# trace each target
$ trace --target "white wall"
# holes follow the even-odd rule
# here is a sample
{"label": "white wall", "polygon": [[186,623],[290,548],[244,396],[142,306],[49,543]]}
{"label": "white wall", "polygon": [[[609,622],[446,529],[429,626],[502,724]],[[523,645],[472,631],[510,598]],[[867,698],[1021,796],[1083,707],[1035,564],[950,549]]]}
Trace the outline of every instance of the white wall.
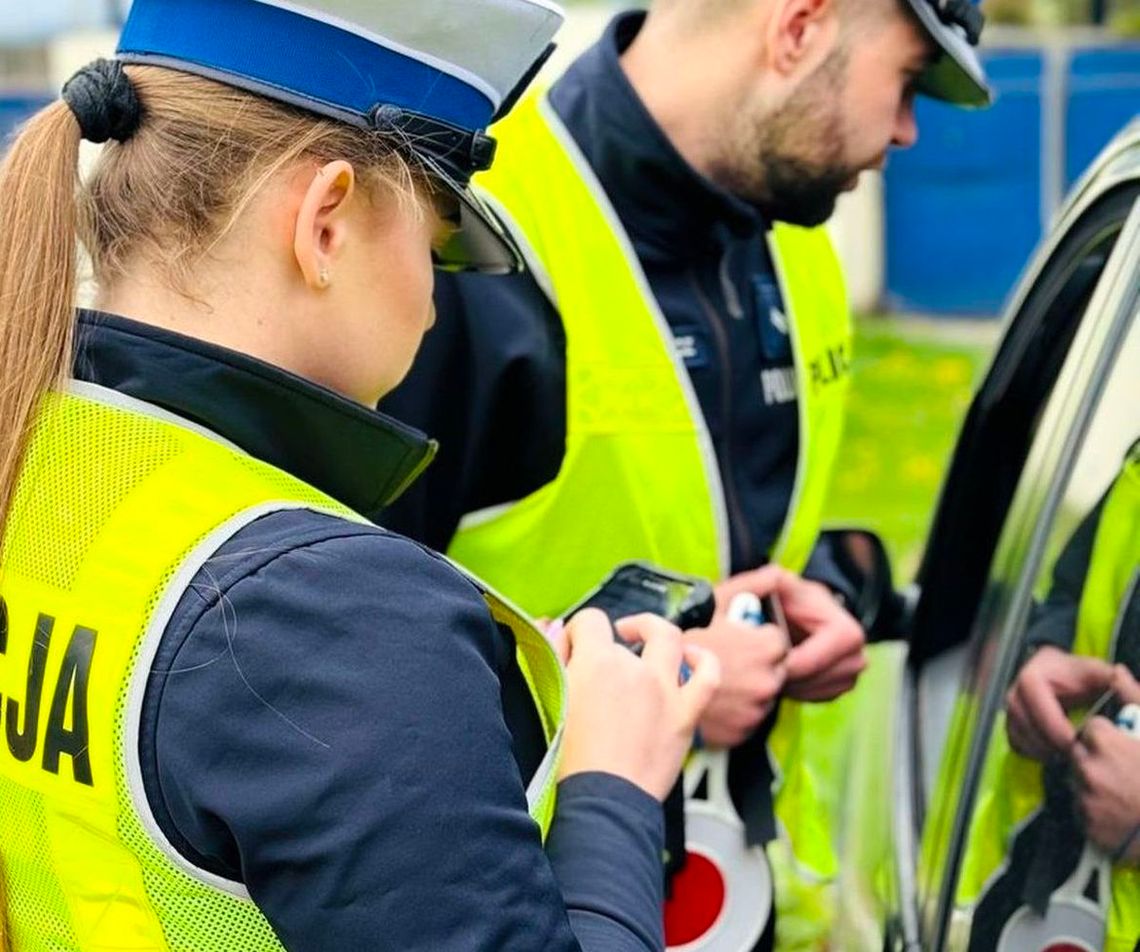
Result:
{"label": "white wall", "polygon": [[[94,59],[111,55],[115,48],[118,33],[108,30],[77,31],[57,37],[48,45],[48,80],[52,89],[60,89],[65,81],[79,69]],[[79,282],[77,290],[77,298],[80,306],[92,306],[95,290],[89,258],[84,253],[79,259]],[[102,146],[82,141],[80,151],[79,165],[81,175],[91,167]]]}
{"label": "white wall", "polygon": [[853,309],[860,312],[870,312],[879,305],[884,290],[885,278],[885,239],[883,185],[882,176],[876,172],[867,172],[862,175],[857,190],[841,196],[836,211],[828,225],[847,281],[850,302]]}
{"label": "white wall", "polygon": [[48,67],[50,88],[59,89],[66,80],[83,66],[97,58],[110,56],[114,52],[118,34],[111,30],[92,29],[88,30],[73,30],[58,36],[48,45]]}

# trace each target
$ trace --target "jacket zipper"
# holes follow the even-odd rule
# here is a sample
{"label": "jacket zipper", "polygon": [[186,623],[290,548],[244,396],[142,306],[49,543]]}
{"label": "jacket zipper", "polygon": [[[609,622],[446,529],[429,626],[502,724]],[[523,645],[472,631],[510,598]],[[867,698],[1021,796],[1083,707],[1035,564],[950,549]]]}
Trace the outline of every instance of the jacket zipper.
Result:
{"label": "jacket zipper", "polygon": [[755,553],[750,528],[740,501],[732,464],[732,369],[729,359],[729,349],[726,331],[721,316],[701,288],[695,269],[690,268],[688,272],[689,281],[712,329],[719,359],[722,407],[724,426],[723,447],[714,447],[720,465],[722,482],[730,517],[729,531],[731,540],[737,540],[741,556],[741,565],[747,567],[758,566],[759,560]]}

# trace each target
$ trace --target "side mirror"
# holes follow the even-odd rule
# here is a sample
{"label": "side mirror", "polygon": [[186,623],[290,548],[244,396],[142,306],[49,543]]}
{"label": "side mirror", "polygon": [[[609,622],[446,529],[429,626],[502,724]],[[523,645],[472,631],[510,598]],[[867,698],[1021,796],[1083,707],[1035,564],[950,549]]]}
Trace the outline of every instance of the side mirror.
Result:
{"label": "side mirror", "polygon": [[903,637],[904,599],[894,591],[890,558],[882,539],[873,532],[861,529],[835,529],[822,532],[812,561],[822,560],[828,564],[829,574],[837,573],[842,580],[848,609],[862,625],[870,642]]}

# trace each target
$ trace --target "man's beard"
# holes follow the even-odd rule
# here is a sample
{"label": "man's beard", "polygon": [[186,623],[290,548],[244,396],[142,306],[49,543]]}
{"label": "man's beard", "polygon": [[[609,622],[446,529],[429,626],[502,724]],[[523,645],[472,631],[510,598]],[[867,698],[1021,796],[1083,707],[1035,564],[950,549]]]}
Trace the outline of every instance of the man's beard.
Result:
{"label": "man's beard", "polygon": [[858,172],[845,165],[807,162],[793,157],[769,154],[766,164],[766,195],[755,202],[768,220],[786,222],[807,227],[812,227],[825,223],[833,214],[839,194]]}
{"label": "man's beard", "polygon": [[820,225],[832,215],[839,193],[861,170],[844,161],[845,143],[840,97],[847,70],[847,51],[839,48],[805,80],[779,109],[758,119],[754,110],[744,109],[729,154],[718,164],[716,179],[735,194],[757,206],[767,219],[805,226]]}

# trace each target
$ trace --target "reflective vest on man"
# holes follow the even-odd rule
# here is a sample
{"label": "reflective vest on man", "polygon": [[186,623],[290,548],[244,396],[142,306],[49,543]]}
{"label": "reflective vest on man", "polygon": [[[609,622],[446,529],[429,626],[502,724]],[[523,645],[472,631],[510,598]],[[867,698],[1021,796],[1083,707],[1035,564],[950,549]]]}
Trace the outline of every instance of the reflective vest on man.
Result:
{"label": "reflective vest on man", "polygon": [[[284,948],[242,885],[197,868],[166,841],[147,804],[138,752],[139,721],[150,665],[168,619],[200,567],[239,529],[269,511],[307,507],[363,523],[363,519],[306,484],[157,408],[90,384],[73,384],[67,393],[50,394],[41,408],[19,480],[0,555],[0,679],[6,740],[0,740],[0,850],[12,947],[22,952],[118,949],[211,952],[278,950]],[[561,668],[544,638],[503,602],[485,593],[492,615],[515,631],[520,659],[552,748],[527,795],[544,835],[553,817],[557,746],[564,696]]]}
{"label": "reflective vest on man", "polygon": [[[517,503],[467,517],[449,548],[449,554],[537,616],[557,617],[622,561],[638,559],[717,581],[729,570],[729,536],[718,464],[694,391],[631,244],[600,184],[545,96],[530,95],[493,129],[500,146],[494,167],[476,179],[523,246],[528,262],[562,317],[567,339],[567,435],[562,467],[554,481]],[[794,570],[802,569],[814,545],[841,438],[852,348],[852,329],[841,271],[825,230],[779,225],[772,229],[770,247],[787,307],[797,373],[800,422],[799,461],[791,506],[771,559]],[[800,737],[806,715],[821,735],[841,735],[842,726],[823,704],[806,713],[801,705],[785,701],[772,739],[784,776],[775,806],[797,861],[774,866],[803,874],[811,885],[835,875],[826,788],[837,786],[829,750],[814,760],[810,741]],[[781,900],[815,886],[776,884],[781,926],[791,924]]]}
{"label": "reflective vest on man", "polygon": [[[1116,636],[1129,600],[1140,596],[1136,590],[1140,582],[1140,444],[1136,444],[1113,486],[1102,509],[1079,606],[1072,654],[1109,660],[1117,658]],[[956,903],[960,910],[972,910],[1004,867],[1014,837],[1043,806],[1042,765],[1010,750],[1003,719],[999,719],[991,740],[960,875]],[[1112,892],[1107,925],[1106,952],[1133,952],[1140,937],[1140,869],[1122,863],[1112,868]],[[1134,666],[1138,659],[1126,659]]]}

